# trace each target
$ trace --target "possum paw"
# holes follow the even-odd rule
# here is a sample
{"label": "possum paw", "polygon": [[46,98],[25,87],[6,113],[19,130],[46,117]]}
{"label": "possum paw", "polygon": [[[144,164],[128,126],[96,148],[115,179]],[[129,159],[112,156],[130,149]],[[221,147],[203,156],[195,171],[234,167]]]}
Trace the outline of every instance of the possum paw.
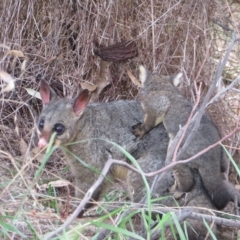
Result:
{"label": "possum paw", "polygon": [[177,184],[175,180],[174,186],[173,184],[169,189],[169,192],[172,193],[174,198],[176,199],[180,199],[185,193],[178,190],[177,189]]}
{"label": "possum paw", "polygon": [[139,123],[137,124],[136,125],[132,127],[132,131],[135,136],[141,139],[145,134],[145,130],[143,124]]}

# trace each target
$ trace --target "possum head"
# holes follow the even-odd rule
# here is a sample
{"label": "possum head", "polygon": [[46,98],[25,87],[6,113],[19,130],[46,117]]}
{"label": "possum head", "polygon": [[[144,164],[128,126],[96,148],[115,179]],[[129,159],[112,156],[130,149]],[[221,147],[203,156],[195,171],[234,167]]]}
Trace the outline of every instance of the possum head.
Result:
{"label": "possum head", "polygon": [[49,86],[46,81],[42,80],[40,86],[40,94],[42,101],[43,105],[43,109],[39,117],[38,121],[37,128],[39,139],[38,146],[41,148],[45,147],[48,143],[52,134],[56,131],[56,136],[54,141],[54,145],[61,145],[72,142],[75,138],[77,133],[76,128],[77,123],[83,114],[84,110],[88,103],[88,90],[83,90],[75,99],[67,99],[59,98],[55,92]]}

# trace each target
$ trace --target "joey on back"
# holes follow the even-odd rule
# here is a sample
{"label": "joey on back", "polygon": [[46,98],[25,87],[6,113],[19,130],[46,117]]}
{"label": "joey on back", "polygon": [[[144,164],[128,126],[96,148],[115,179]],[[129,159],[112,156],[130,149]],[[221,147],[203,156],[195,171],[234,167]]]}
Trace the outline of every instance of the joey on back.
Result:
{"label": "joey on back", "polygon": [[[161,92],[166,90],[167,86],[165,83],[165,88],[162,89],[162,86],[167,79],[168,83],[170,81],[177,85],[179,84],[182,75],[180,72],[177,76],[172,77],[153,75],[146,69],[142,65],[141,64],[139,68],[140,72],[139,76],[142,86],[140,93],[140,97],[141,105],[143,109],[144,113],[144,119],[143,123],[135,125],[133,129],[134,134],[140,138],[143,138],[144,135],[151,130],[156,126],[163,121],[164,116],[170,105],[170,102],[168,98],[165,94],[161,94]],[[158,81],[161,79],[165,79],[165,81]]]}
{"label": "joey on back", "polygon": [[[192,103],[183,96],[176,87],[181,81],[181,74],[171,77],[150,73],[145,67],[140,66],[140,79],[142,83],[142,88],[140,94],[141,103],[144,113],[144,121],[141,125],[136,125],[133,129],[134,134],[141,138],[148,132],[162,122],[170,138],[169,147],[171,146],[171,143],[178,132],[180,127],[183,127],[186,123],[192,110]],[[217,146],[187,164],[178,164],[173,170],[176,181],[176,190],[183,192],[189,192],[194,187],[195,181],[192,172],[193,168],[199,172],[203,184],[207,191],[211,200],[218,209],[224,208],[229,201],[233,201],[236,194],[238,198],[238,203],[240,203],[240,195],[235,189],[233,185],[223,179],[223,175],[222,172],[226,170],[227,166],[225,158],[225,155],[221,146]],[[220,140],[220,135],[217,128],[207,115],[203,115],[200,125],[186,150],[180,155],[178,159],[184,160],[194,155]],[[191,129],[188,129],[186,133],[181,146],[183,145]]]}
{"label": "joey on back", "polygon": [[[138,139],[131,131],[132,127],[143,119],[143,112],[140,103],[136,101],[119,101],[104,103],[88,103],[88,92],[85,90],[73,99],[59,98],[46,82],[42,80],[40,86],[40,93],[43,104],[43,108],[40,114],[38,122],[39,147],[45,147],[48,143],[52,133],[56,132],[54,144],[60,146],[64,152],[71,171],[75,179],[75,196],[80,200],[97,179],[105,164],[109,158],[126,161],[126,157],[119,149],[109,142],[109,140],[121,146],[133,156],[138,162],[145,172],[155,171],[161,168],[164,164],[165,157],[168,144],[168,136],[163,126],[159,125],[151,133],[147,134],[143,140]],[[139,174],[132,174],[133,177],[129,180],[129,174],[127,168],[117,165],[113,165],[109,172],[108,177],[93,195],[93,200],[97,200],[114,180],[119,180],[126,183],[126,190],[131,198],[130,184],[134,190],[133,198],[137,201],[144,195],[144,184]],[[158,142],[162,142],[160,147]],[[149,182],[153,181],[149,178]]]}

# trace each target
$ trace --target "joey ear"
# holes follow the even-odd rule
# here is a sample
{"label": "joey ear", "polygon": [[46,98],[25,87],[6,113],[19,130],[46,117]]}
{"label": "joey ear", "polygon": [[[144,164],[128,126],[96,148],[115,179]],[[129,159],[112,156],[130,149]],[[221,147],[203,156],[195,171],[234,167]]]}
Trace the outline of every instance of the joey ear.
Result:
{"label": "joey ear", "polygon": [[143,65],[140,65],[139,68],[140,73],[139,71],[139,77],[142,84],[143,85],[146,80],[151,74],[151,72],[146,69]]}
{"label": "joey ear", "polygon": [[77,96],[73,105],[73,109],[74,111],[77,115],[81,114],[87,105],[89,101],[89,91],[86,89],[84,90]]}
{"label": "joey ear", "polygon": [[44,105],[49,103],[52,99],[56,98],[57,96],[54,90],[50,87],[49,87],[48,83],[44,80],[41,80],[40,85],[40,94],[42,101]]}
{"label": "joey ear", "polygon": [[170,82],[176,87],[183,81],[183,77],[182,79],[183,74],[181,73],[177,73],[179,74],[169,77]]}

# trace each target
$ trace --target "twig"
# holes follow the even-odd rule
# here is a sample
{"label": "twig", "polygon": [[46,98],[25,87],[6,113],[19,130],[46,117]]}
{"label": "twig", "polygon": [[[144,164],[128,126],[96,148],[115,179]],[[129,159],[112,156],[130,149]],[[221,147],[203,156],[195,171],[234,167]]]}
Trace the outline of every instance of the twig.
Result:
{"label": "twig", "polygon": [[[233,227],[240,228],[240,218],[235,220],[236,219],[227,219],[216,216],[205,214],[198,213],[193,211],[190,215],[189,218],[191,219],[202,220],[203,218],[208,222],[212,222],[213,220],[216,224],[225,226],[229,227]],[[182,210],[175,210],[173,209],[169,210],[169,208],[164,209],[164,208],[159,211],[162,213],[166,213],[170,211],[172,211],[177,212]],[[189,207],[186,207],[186,209],[189,209]],[[203,209],[202,207],[201,209]]]}
{"label": "twig", "polygon": [[219,22],[218,20],[213,19],[212,21],[216,24],[218,25],[224,30],[231,32],[233,32],[233,30]]}
{"label": "twig", "polygon": [[153,70],[155,70],[156,64],[155,66],[156,62],[156,54],[155,50],[156,52],[155,43],[155,30],[154,15],[155,17],[154,12],[154,5],[153,0],[151,0],[151,13],[152,27],[151,25],[152,33],[152,47],[153,63]]}
{"label": "twig", "polygon": [[[180,138],[176,146],[177,147],[174,147],[175,150],[174,151],[172,159],[172,162],[175,162],[177,158],[177,152],[182,142],[187,130],[190,125],[193,115],[198,105],[200,100],[200,96],[201,88],[202,84],[200,83],[199,89],[197,89],[196,82],[194,82],[194,84],[197,96],[196,101],[193,107],[189,117],[185,126],[184,127],[183,133],[182,133]],[[171,155],[169,156],[168,152],[167,154],[167,158],[168,158],[171,159]],[[166,160],[167,161],[169,159],[166,159]]]}
{"label": "twig", "polygon": [[223,94],[230,90],[237,84],[240,79],[240,74],[231,84],[221,91],[219,92],[207,103],[206,108],[213,103]]}
{"label": "twig", "polygon": [[200,75],[201,72],[204,65],[209,57],[209,53],[211,46],[211,42],[212,44],[211,40],[207,48],[205,55],[205,57],[200,67],[196,77],[194,80],[195,83],[196,81]]}
{"label": "twig", "polygon": [[[233,16],[233,14],[229,4],[227,0],[225,0],[225,2],[227,6],[227,7],[232,19],[234,19]],[[238,22],[237,24],[236,21],[233,20],[233,24],[235,29],[238,33],[239,34],[238,26]]]}
{"label": "twig", "polygon": [[218,225],[220,225],[230,227],[234,227],[239,229],[240,227],[240,221],[238,220],[232,220],[219,217],[215,216],[208,215],[194,212],[193,211],[189,217],[191,219],[202,220],[204,218],[207,222],[211,222],[213,221]]}

